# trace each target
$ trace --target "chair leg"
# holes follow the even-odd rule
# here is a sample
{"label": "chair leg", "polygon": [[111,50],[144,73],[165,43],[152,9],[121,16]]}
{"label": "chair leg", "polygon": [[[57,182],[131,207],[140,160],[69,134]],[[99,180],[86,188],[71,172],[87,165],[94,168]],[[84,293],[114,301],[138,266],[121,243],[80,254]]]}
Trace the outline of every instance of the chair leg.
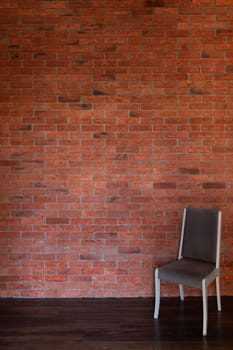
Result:
{"label": "chair leg", "polygon": [[180,298],[183,302],[184,299],[184,289],[182,284],[179,284]]}
{"label": "chair leg", "polygon": [[156,269],[155,272],[155,302],[154,314],[154,318],[157,319],[159,314],[160,300],[160,281],[158,277],[158,269]]}
{"label": "chair leg", "polygon": [[205,279],[203,280],[202,281],[202,290],[203,308],[203,336],[205,336],[207,335],[207,331],[208,315],[208,307],[207,290],[206,283]]}
{"label": "chair leg", "polygon": [[218,311],[221,311],[222,307],[221,309],[221,302],[220,287],[220,280],[219,276],[217,277],[216,278],[216,287],[217,301],[217,305]]}

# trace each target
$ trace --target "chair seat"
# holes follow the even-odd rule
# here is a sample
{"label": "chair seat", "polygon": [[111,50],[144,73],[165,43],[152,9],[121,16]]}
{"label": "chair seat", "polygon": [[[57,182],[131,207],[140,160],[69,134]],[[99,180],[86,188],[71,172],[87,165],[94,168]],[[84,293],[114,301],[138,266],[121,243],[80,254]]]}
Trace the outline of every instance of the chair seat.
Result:
{"label": "chair seat", "polygon": [[158,268],[158,278],[167,281],[180,284],[185,285],[196,288],[202,288],[202,280],[207,276],[213,272],[216,268],[215,264],[197,260],[185,258],[183,258],[170,263]]}

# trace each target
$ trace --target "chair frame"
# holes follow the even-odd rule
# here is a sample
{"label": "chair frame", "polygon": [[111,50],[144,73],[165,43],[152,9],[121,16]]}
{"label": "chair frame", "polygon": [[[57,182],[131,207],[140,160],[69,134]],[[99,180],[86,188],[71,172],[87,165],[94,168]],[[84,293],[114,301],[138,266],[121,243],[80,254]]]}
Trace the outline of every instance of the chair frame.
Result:
{"label": "chair frame", "polygon": [[[220,250],[221,234],[221,230],[222,212],[218,209],[218,217],[217,238],[216,261],[216,266],[214,271],[207,276],[202,280],[202,293],[203,315],[203,336],[207,336],[208,312],[208,297],[207,290],[209,285],[212,281],[216,280],[216,285],[217,307],[218,311],[222,310],[221,302],[220,287],[220,269],[219,271],[220,263]],[[154,319],[158,319],[159,314],[160,302],[160,280],[158,277],[159,267],[155,269],[155,292],[156,296],[155,298]],[[178,260],[182,259],[182,250],[183,246],[184,234],[186,215],[187,208],[184,208],[181,235],[179,250],[178,256]],[[179,284],[180,298],[182,302],[184,299],[184,289],[182,284]]]}

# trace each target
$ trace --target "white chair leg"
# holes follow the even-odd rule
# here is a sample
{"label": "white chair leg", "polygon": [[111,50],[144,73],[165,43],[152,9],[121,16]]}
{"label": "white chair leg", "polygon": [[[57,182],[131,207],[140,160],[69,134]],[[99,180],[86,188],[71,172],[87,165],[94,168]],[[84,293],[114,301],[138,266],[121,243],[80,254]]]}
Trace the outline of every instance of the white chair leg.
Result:
{"label": "white chair leg", "polygon": [[218,311],[221,311],[222,310],[221,305],[221,301],[220,286],[220,280],[219,276],[217,277],[216,278],[216,287],[217,301],[217,305]]}
{"label": "white chair leg", "polygon": [[155,272],[155,302],[154,314],[154,318],[157,319],[159,314],[160,300],[160,281],[158,277],[158,269],[156,269]]}
{"label": "white chair leg", "polygon": [[180,298],[183,302],[184,299],[184,289],[182,284],[179,284]]}
{"label": "white chair leg", "polygon": [[207,331],[208,315],[208,307],[207,292],[206,281],[204,280],[202,280],[202,290],[203,308],[203,336],[205,336],[207,335]]}

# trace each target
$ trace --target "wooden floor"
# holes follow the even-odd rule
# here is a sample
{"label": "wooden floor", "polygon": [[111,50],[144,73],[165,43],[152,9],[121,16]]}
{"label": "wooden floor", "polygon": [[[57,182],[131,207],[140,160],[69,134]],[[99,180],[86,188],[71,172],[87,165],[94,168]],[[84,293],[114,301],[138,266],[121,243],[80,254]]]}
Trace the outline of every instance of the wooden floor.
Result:
{"label": "wooden floor", "polygon": [[202,309],[201,298],[186,298],[183,303],[177,298],[161,298],[160,320],[153,320],[153,299],[149,298],[109,299],[30,299],[0,299],[0,349],[5,350],[94,350],[140,350],[163,350],[191,350],[195,349],[202,350],[218,350],[233,349],[233,297],[226,297],[222,298],[223,311],[219,313],[216,308],[216,299],[211,297],[209,301],[209,324],[207,337],[202,337]]}

